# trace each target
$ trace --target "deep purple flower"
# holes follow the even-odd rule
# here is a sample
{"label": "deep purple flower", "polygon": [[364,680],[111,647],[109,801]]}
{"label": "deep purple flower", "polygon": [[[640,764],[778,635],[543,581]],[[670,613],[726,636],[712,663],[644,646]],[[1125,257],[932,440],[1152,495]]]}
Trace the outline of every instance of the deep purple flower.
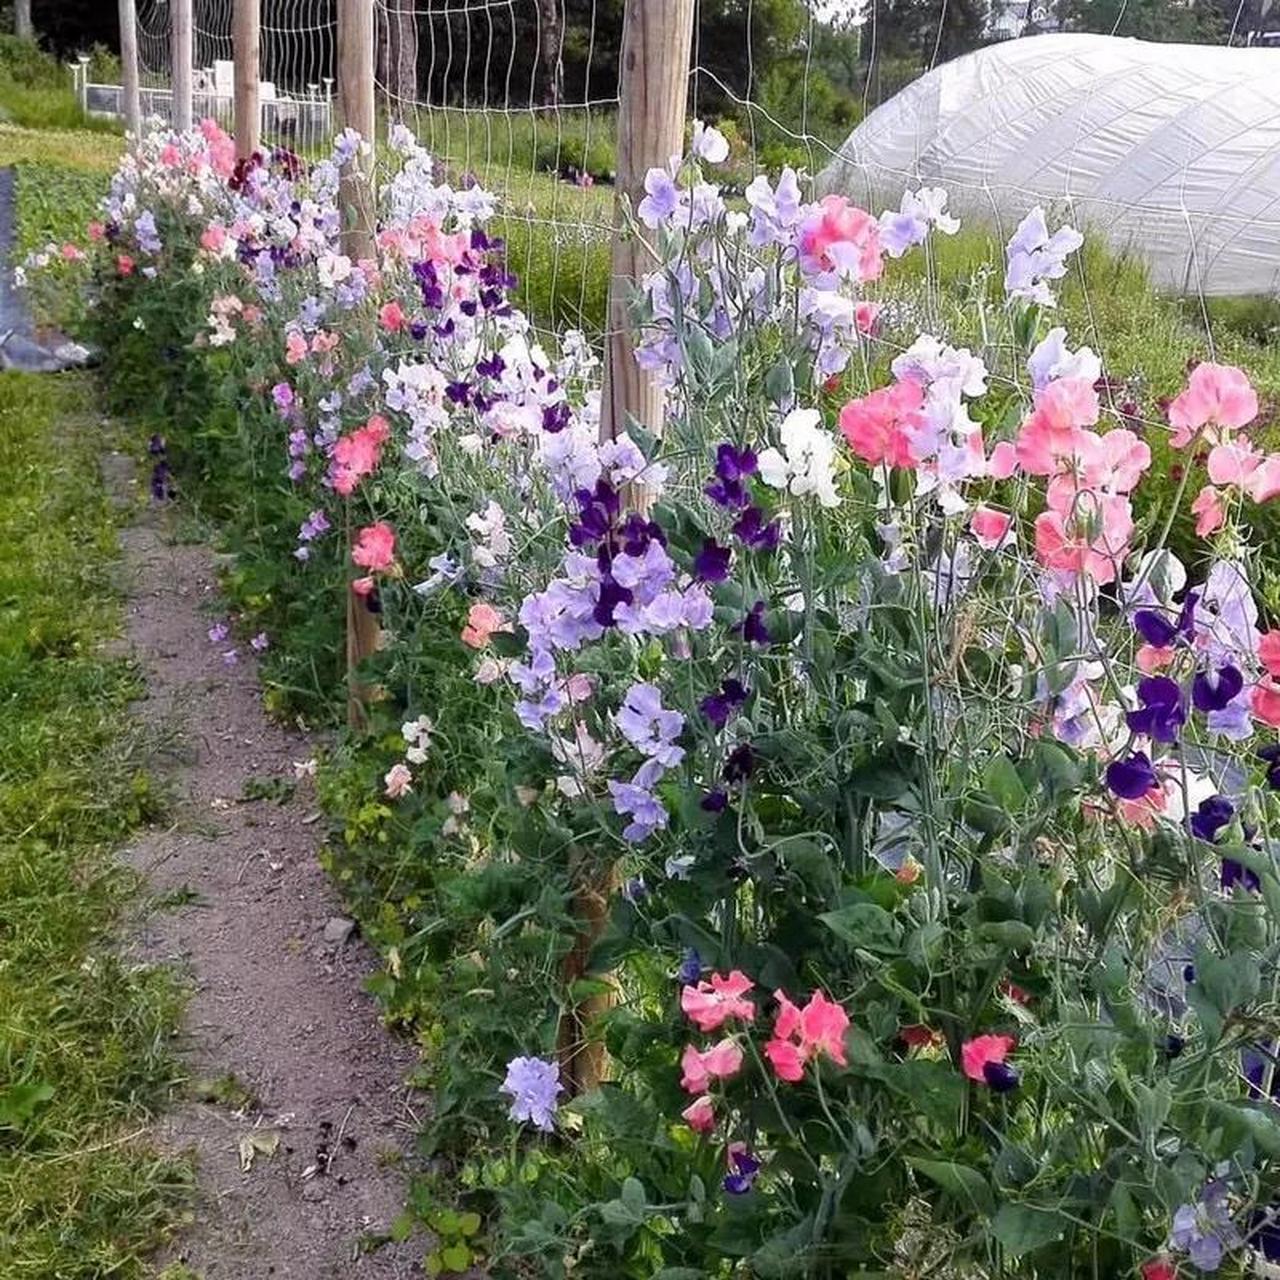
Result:
{"label": "deep purple flower", "polygon": [[731,548],[719,546],[713,539],[706,539],[693,561],[693,574],[696,579],[707,583],[724,582],[728,577],[732,553]]}
{"label": "deep purple flower", "polygon": [[667,543],[666,536],[660,525],[634,512],[628,515],[619,532],[623,543],[623,550],[629,555],[636,557],[644,556],[651,542],[656,542],[665,547]]}
{"label": "deep purple flower", "polygon": [[741,744],[730,753],[726,760],[723,775],[726,783],[732,785],[745,780],[752,775],[755,765],[755,756],[749,744]]}
{"label": "deep purple flower", "polygon": [[1257,753],[1259,758],[1266,763],[1266,782],[1274,790],[1280,790],[1280,743],[1273,743],[1260,748]]}
{"label": "deep purple flower", "polygon": [[715,468],[715,477],[705,488],[704,492],[716,504],[726,508],[747,506],[749,499],[745,481],[749,476],[756,473],[758,465],[755,453],[749,448],[738,449],[731,443],[726,442],[718,446]]}
{"label": "deep purple flower", "polygon": [[409,335],[416,341],[422,341],[426,336],[430,328],[425,321],[415,320],[409,323]]}
{"label": "deep purple flower", "polygon": [[615,610],[621,605],[632,604],[633,594],[629,589],[621,586],[611,578],[603,578],[600,585],[599,595],[593,610],[593,618],[601,627],[610,627],[615,625]]}
{"label": "deep purple flower", "polygon": [[1280,1062],[1276,1061],[1276,1042],[1271,1042],[1245,1047],[1241,1052],[1241,1068],[1249,1087],[1248,1094],[1251,1099],[1256,1099],[1262,1096],[1264,1085],[1270,1075],[1270,1093],[1273,1098],[1280,1098]]}
{"label": "deep purple flower", "polygon": [[1162,1049],[1168,1058],[1176,1058],[1182,1053],[1185,1047],[1185,1038],[1175,1033],[1170,1033],[1165,1036]]}
{"label": "deep purple flower", "polygon": [[983,1067],[983,1075],[986,1082],[993,1091],[1001,1093],[1009,1092],[1017,1088],[1020,1082],[1020,1078],[1017,1069],[1007,1062],[987,1062]]}
{"label": "deep purple flower", "polygon": [[727,806],[728,798],[725,792],[717,788],[705,793],[700,802],[700,806],[706,813],[722,813]]}
{"label": "deep purple flower", "polygon": [[500,378],[505,369],[505,364],[500,354],[495,353],[490,357],[477,361],[475,368],[478,375],[494,379]]}
{"label": "deep purple flower", "polygon": [[1129,800],[1136,800],[1141,798],[1157,785],[1157,778],[1149,758],[1145,752],[1132,752],[1127,758],[1111,761],[1106,770],[1106,782],[1109,789],[1118,797]]}
{"label": "deep purple flower", "polygon": [[735,630],[739,630],[747,643],[763,646],[770,644],[770,636],[764,621],[765,602],[759,600],[747,614],[742,623],[736,625]]}
{"label": "deep purple flower", "polygon": [[742,1195],[750,1191],[761,1167],[760,1162],[744,1149],[735,1148],[730,1151],[730,1163],[732,1171],[724,1177],[722,1186],[726,1192],[733,1195]]}
{"label": "deep purple flower", "polygon": [[151,436],[148,443],[148,452],[153,456],[163,456],[166,454],[167,446],[165,438],[158,433]]}
{"label": "deep purple flower", "polygon": [[162,457],[154,466],[151,474],[150,487],[153,498],[158,501],[165,501],[172,497],[172,473],[166,461]]}
{"label": "deep purple flower", "polygon": [[677,972],[676,979],[680,985],[691,985],[697,983],[703,971],[703,965],[699,952],[693,947],[686,950]]}
{"label": "deep purple flower", "polygon": [[740,681],[730,676],[723,681],[719,692],[709,695],[701,701],[700,708],[709,721],[718,729],[723,728],[735,711],[744,705],[749,692]]}
{"label": "deep purple flower", "polygon": [[1220,878],[1221,887],[1225,891],[1229,891],[1238,884],[1247,891],[1254,892],[1260,892],[1260,879],[1254,871],[1234,859],[1226,858],[1222,863]]}
{"label": "deep purple flower", "polygon": [[1206,712],[1222,711],[1243,689],[1243,675],[1234,665],[1227,664],[1214,671],[1199,671],[1193,679],[1192,700],[1198,710]]}
{"label": "deep purple flower", "polygon": [[1234,814],[1234,807],[1229,799],[1219,794],[1202,800],[1196,812],[1189,817],[1189,826],[1193,834],[1199,839],[1211,844],[1216,841],[1219,831],[1230,822]]}
{"label": "deep purple flower", "polygon": [[551,434],[562,432],[568,425],[571,417],[570,407],[567,401],[562,400],[544,407],[542,415],[542,429]]}
{"label": "deep purple flower", "polygon": [[1177,682],[1166,676],[1148,676],[1139,682],[1137,692],[1142,708],[1126,713],[1126,721],[1132,732],[1148,735],[1159,742],[1174,742],[1186,718],[1186,711],[1182,701],[1182,692]]}
{"label": "deep purple flower", "polygon": [[776,520],[767,522],[761,509],[753,505],[748,506],[733,526],[733,532],[745,545],[755,550],[772,551],[778,546],[780,539],[780,525]]}
{"label": "deep purple flower", "polygon": [[445,389],[445,394],[452,403],[463,406],[469,404],[471,396],[471,387],[466,381],[456,381],[448,384]]}

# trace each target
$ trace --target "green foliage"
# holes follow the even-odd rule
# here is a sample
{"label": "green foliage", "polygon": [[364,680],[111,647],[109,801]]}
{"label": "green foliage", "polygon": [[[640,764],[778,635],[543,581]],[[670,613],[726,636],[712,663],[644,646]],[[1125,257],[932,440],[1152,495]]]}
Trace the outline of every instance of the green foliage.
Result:
{"label": "green foliage", "polygon": [[165,1045],[179,1015],[179,995],[166,973],[133,966],[116,949],[114,929],[135,888],[132,878],[111,861],[110,848],[157,813],[158,803],[139,745],[127,725],[129,704],[140,692],[136,674],[125,660],[102,657],[101,647],[119,625],[109,571],[115,555],[115,522],[97,472],[101,436],[89,427],[83,384],[5,373],[0,376],[0,463],[9,479],[0,496],[0,686],[5,692],[5,713],[0,722],[0,1005],[5,1011],[0,1031],[0,1274],[7,1276],[142,1277],[144,1253],[163,1240],[189,1190],[189,1173],[180,1163],[159,1158],[134,1136],[175,1079]]}
{"label": "green foliage", "polygon": [[0,120],[25,127],[62,129],[81,128],[119,132],[118,124],[86,116],[72,91],[69,70],[36,45],[9,35],[0,35]]}

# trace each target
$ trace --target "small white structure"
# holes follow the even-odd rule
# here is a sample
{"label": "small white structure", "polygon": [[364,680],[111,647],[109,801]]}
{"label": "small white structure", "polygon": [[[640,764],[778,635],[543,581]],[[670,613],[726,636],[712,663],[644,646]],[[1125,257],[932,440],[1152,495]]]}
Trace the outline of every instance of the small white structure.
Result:
{"label": "small white structure", "polygon": [[1088,34],[1053,34],[1001,42],[937,67],[875,110],[855,130],[817,181],[819,193],[840,192],[869,207],[896,206],[903,189],[928,184],[946,187],[952,210],[993,223],[1006,234],[1033,205],[1042,204],[1106,240],[1118,252],[1132,252],[1145,260],[1158,286],[1205,295],[1280,293],[1280,49],[1159,44]]}

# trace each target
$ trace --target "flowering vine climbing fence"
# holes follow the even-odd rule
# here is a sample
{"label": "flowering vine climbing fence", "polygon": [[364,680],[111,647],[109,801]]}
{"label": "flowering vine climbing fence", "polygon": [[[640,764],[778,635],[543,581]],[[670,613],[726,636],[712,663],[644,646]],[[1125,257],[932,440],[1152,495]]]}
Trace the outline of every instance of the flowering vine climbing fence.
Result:
{"label": "flowering vine climbing fence", "polygon": [[[87,248],[40,256],[34,281],[75,280],[120,403],[166,415],[156,496],[189,487],[225,518],[237,631],[268,650],[276,704],[315,713],[342,687],[332,640],[351,557],[383,642],[368,663],[370,724],[325,759],[318,784],[334,823],[328,859],[387,959],[378,994],[422,1042],[436,1102],[425,1141],[447,1159],[450,1192],[488,1221],[461,1251],[510,1274],[1083,1276],[1241,1274],[1275,1253],[1280,1119],[1274,1104],[1280,886],[1272,830],[1280,781],[1280,636],[1262,611],[1249,520],[1280,491],[1280,459],[1250,438],[1259,403],[1245,370],[1202,362],[1158,418],[1116,392],[1098,357],[1051,323],[1056,291],[1082,238],[1033,212],[1007,246],[1003,287],[987,280],[921,333],[894,299],[894,276],[956,228],[941,190],[913,192],[878,217],[834,196],[812,204],[790,169],[727,203],[713,178],[729,144],[697,124],[688,156],[650,174],[632,216],[655,247],[632,307],[638,361],[665,386],[667,433],[599,439],[599,358],[578,333],[540,342],[517,308],[489,193],[444,185],[408,130],[392,131],[396,164],[378,191],[376,259],[356,262],[339,251],[338,174],[360,139],[306,170],[286,151],[236,163],[230,139],[209,122],[193,133],[148,135],[123,162]],[[608,1048],[609,1079],[576,1094],[556,1057],[561,1013],[609,981],[618,995],[581,1033]],[[588,965],[568,972],[583,861],[621,867]],[[640,486],[654,501],[629,513],[623,495]]]}

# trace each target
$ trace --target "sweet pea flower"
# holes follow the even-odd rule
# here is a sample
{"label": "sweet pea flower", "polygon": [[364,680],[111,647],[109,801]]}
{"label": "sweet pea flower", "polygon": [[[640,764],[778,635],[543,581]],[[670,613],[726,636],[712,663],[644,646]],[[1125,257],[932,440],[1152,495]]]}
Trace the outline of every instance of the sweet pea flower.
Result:
{"label": "sweet pea flower", "polygon": [[488,644],[492,634],[497,631],[508,630],[509,626],[501,612],[488,603],[480,602],[471,606],[468,615],[468,621],[461,633],[462,642],[472,648],[479,649]]}
{"label": "sweet pea flower", "polygon": [[713,1130],[715,1122],[714,1104],[708,1095],[704,1095],[698,1098],[681,1112],[681,1116],[693,1131],[705,1135]]}
{"label": "sweet pea flower", "polygon": [[1177,448],[1185,448],[1202,429],[1209,428],[1209,437],[1217,442],[1226,442],[1231,431],[1245,426],[1255,418],[1258,412],[1257,396],[1245,373],[1237,367],[1205,362],[1196,366],[1190,376],[1187,388],[1169,404],[1168,419],[1174,430],[1170,443]]}
{"label": "sweet pea flower", "polygon": [[1222,528],[1226,522],[1226,511],[1220,490],[1211,485],[1203,486],[1190,508],[1196,518],[1196,534],[1200,537],[1207,537]]}
{"label": "sweet pea flower", "polygon": [[863,283],[878,278],[882,270],[882,255],[877,222],[872,216],[843,197],[835,194],[825,197],[809,210],[799,229],[799,255],[801,269],[806,275],[816,277],[831,276]]}
{"label": "sweet pea flower", "polygon": [[949,193],[942,187],[923,187],[916,191],[905,191],[901,199],[899,210],[882,212],[878,224],[880,242],[890,257],[899,258],[912,246],[924,244],[931,227],[946,235],[954,235],[960,227],[959,220],[945,212]]}
{"label": "sweet pea flower", "polygon": [[764,1052],[779,1079],[793,1083],[803,1079],[805,1064],[823,1054],[840,1066],[847,1066],[844,1037],[850,1023],[848,1016],[839,1004],[831,1001],[820,991],[815,991],[803,1010],[792,1003],[783,991],[777,990],[773,994],[779,1006],[772,1037],[766,1044]]}
{"label": "sweet pea flower", "polygon": [[411,791],[412,771],[403,763],[397,763],[391,767],[384,777],[385,791],[386,796],[391,799],[400,799]]}
{"label": "sweet pea flower", "polygon": [[739,970],[734,969],[727,976],[712,974],[709,980],[701,980],[695,985],[685,985],[681,992],[681,1010],[701,1031],[715,1031],[729,1018],[737,1018],[749,1023],[754,1020],[755,1006],[745,995],[754,988],[754,983]]}
{"label": "sweet pea flower", "polygon": [[692,1043],[686,1046],[681,1059],[682,1076],[681,1087],[691,1094],[706,1094],[713,1079],[727,1079],[736,1075],[741,1068],[744,1056],[741,1047],[733,1040],[727,1037],[709,1049],[701,1052]]}
{"label": "sweet pea flower", "polygon": [[514,1058],[508,1063],[506,1075],[500,1089],[512,1098],[508,1116],[513,1120],[530,1122],[541,1131],[548,1132],[553,1130],[558,1095],[565,1090],[559,1078],[559,1065],[553,1061],[524,1056]]}
{"label": "sweet pea flower", "polygon": [[797,497],[813,494],[823,507],[832,508],[839,505],[839,497],[834,486],[834,443],[830,435],[822,430],[820,411],[809,409],[795,409],[788,414],[779,428],[782,450],[772,447],[766,449],[757,456],[760,478],[772,488],[786,490]]}
{"label": "sweet pea flower", "polygon": [[885,463],[893,467],[910,468],[921,460],[915,451],[916,437],[926,424],[921,411],[925,402],[925,389],[920,383],[908,380],[874,391],[845,405],[839,413],[839,429],[854,453],[873,467]]}
{"label": "sweet pea flower", "polygon": [[355,564],[375,572],[385,571],[390,568],[394,561],[395,545],[395,535],[390,525],[384,522],[378,522],[360,529],[351,554],[352,559]]}
{"label": "sweet pea flower", "polygon": [[[1002,1092],[1014,1087],[1017,1081],[1016,1073],[1005,1065],[1006,1056],[1016,1047],[1016,1039],[1007,1035],[985,1034],[966,1041],[961,1048],[961,1063],[964,1074],[970,1079]],[[1012,1083],[1008,1082],[1012,1072]]]}
{"label": "sweet pea flower", "polygon": [[970,530],[981,547],[988,551],[997,551],[1008,545],[1013,540],[1012,529],[1013,518],[1011,514],[997,510],[980,503],[975,509],[970,521]]}
{"label": "sweet pea flower", "polygon": [[730,151],[728,141],[720,131],[712,126],[706,125],[700,120],[694,120],[691,149],[695,155],[711,164],[720,164],[728,159]]}
{"label": "sweet pea flower", "polygon": [[1043,209],[1037,205],[1024,217],[1007,245],[1006,258],[1005,291],[1010,298],[1023,300],[1046,307],[1055,307],[1056,298],[1048,282],[1062,278],[1066,273],[1066,259],[1083,245],[1083,236],[1068,224],[1049,234]]}
{"label": "sweet pea flower", "polygon": [[405,327],[406,319],[403,310],[399,303],[393,300],[384,304],[379,310],[378,317],[380,326],[387,332],[398,332]]}

